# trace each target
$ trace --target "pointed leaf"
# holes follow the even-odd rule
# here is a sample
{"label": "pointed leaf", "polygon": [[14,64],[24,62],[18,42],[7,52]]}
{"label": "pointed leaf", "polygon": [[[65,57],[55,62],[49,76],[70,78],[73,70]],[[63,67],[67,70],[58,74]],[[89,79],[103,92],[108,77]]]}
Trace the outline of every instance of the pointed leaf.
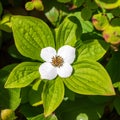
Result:
{"label": "pointed leaf", "polygon": [[71,90],[75,92],[80,94],[95,95],[107,95],[105,96],[111,95],[115,95],[115,93],[112,85],[111,80],[105,69],[98,63],[90,60],[82,60],[78,62],[73,65],[74,71],[73,75],[70,77],[66,79],[64,79],[64,82],[67,87]]}
{"label": "pointed leaf", "polygon": [[41,20],[33,17],[25,16],[14,16],[11,18],[12,24],[12,28],[15,41],[16,46],[18,50],[21,54],[25,56],[33,59],[40,60],[40,53],[41,49],[45,47],[50,46],[54,47],[54,39],[51,31],[49,27]]}
{"label": "pointed leaf", "polygon": [[76,43],[79,38],[80,40],[81,31],[81,27],[80,23],[76,17],[74,16],[70,16],[66,18],[63,22],[56,30],[56,47],[57,49],[66,44],[67,45],[75,46],[75,42]]}
{"label": "pointed leaf", "polygon": [[39,71],[38,71],[40,64],[41,63],[33,62],[24,62],[20,64],[13,69],[10,74],[5,85],[6,88],[19,88],[24,87],[28,85],[36,79],[40,77]]}
{"label": "pointed leaf", "polygon": [[42,97],[43,101],[44,113],[45,116],[48,116],[59,106],[63,99],[64,95],[64,86],[62,80],[59,78],[54,79],[56,80],[48,81],[46,82],[43,92],[43,97],[42,95],[43,99]]}
{"label": "pointed leaf", "polygon": [[78,52],[78,59],[77,57],[78,61],[84,59],[91,59],[96,61],[103,57],[104,56],[106,52],[109,47],[110,46],[106,43],[104,41],[95,39],[96,40],[91,40],[83,42],[83,44],[79,47]]}

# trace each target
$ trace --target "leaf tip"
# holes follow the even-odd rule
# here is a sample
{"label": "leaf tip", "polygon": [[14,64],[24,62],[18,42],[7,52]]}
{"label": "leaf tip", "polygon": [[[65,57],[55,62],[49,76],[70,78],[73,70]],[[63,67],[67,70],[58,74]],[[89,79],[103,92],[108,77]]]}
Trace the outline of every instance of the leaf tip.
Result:
{"label": "leaf tip", "polygon": [[5,83],[4,88],[14,88],[10,86],[11,85],[7,83]]}
{"label": "leaf tip", "polygon": [[9,88],[9,84],[8,86],[7,81],[4,86],[4,88]]}
{"label": "leaf tip", "polygon": [[44,112],[44,114],[45,118],[49,116],[51,113],[47,112]]}
{"label": "leaf tip", "polygon": [[106,96],[112,96],[116,95],[116,93],[113,87],[109,92],[107,92]]}

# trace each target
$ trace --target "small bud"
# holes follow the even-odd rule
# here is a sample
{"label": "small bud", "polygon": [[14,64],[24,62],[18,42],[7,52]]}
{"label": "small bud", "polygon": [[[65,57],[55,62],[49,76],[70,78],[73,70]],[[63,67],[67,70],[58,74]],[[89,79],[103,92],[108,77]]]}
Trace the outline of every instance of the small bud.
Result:
{"label": "small bud", "polygon": [[13,111],[10,109],[3,109],[5,110],[1,110],[1,119],[4,120],[15,120],[16,118],[14,111]]}
{"label": "small bud", "polygon": [[25,9],[28,11],[30,11],[34,9],[34,5],[33,2],[27,2],[25,5]]}
{"label": "small bud", "polygon": [[33,0],[34,7],[38,10],[41,11],[45,10],[44,9],[44,7],[41,0]]}

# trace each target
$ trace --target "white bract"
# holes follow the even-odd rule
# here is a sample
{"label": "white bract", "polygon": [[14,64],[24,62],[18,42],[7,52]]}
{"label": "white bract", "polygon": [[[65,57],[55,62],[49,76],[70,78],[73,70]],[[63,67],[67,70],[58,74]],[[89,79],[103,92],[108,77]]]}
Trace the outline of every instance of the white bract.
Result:
{"label": "white bract", "polygon": [[65,45],[60,48],[59,49],[57,53],[55,49],[51,47],[47,47],[42,49],[40,54],[41,58],[45,61],[44,63],[40,65],[39,70],[41,77],[41,79],[45,79],[50,80],[54,79],[58,75],[62,78],[66,78],[71,76],[73,69],[71,65],[73,62],[75,58],[75,48],[72,47],[68,45]]}

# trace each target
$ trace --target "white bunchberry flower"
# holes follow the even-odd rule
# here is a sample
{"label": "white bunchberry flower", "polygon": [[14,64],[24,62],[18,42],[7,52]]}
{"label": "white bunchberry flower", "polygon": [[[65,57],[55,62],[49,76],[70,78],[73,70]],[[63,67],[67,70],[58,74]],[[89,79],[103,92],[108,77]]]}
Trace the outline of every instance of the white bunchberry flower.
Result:
{"label": "white bunchberry flower", "polygon": [[73,62],[75,58],[75,48],[72,47],[68,45],[65,45],[60,48],[59,49],[57,53],[55,49],[51,47],[47,47],[42,49],[40,54],[41,58],[45,61],[44,63],[40,65],[39,70],[41,77],[41,79],[45,79],[50,80],[54,79],[58,74],[61,78],[66,78],[71,76],[73,69],[71,65]]}

